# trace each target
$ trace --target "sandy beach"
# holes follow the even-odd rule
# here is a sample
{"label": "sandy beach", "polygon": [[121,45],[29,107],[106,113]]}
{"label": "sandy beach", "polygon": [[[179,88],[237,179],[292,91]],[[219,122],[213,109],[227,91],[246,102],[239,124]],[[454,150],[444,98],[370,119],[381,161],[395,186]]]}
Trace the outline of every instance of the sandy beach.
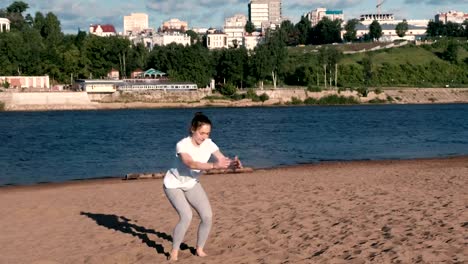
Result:
{"label": "sandy beach", "polygon": [[[193,255],[198,221],[195,214],[177,263],[468,263],[468,156],[456,158],[389,161],[335,162],[255,171],[251,173],[237,174],[203,175],[202,183],[211,200],[214,214],[213,228],[205,249],[209,256],[204,259]],[[108,179],[56,184],[0,188],[0,263],[165,263],[171,247],[171,234],[178,217],[164,195],[161,179],[123,181],[118,179]]]}

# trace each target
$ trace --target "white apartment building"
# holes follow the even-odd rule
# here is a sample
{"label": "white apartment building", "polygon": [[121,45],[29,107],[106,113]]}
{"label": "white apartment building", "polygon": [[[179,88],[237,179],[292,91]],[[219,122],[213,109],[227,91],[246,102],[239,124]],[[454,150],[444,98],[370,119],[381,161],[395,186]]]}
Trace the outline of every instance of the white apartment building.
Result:
{"label": "white apartment building", "polygon": [[10,23],[9,19],[5,18],[0,18],[0,32],[6,32],[10,31]]}
{"label": "white apartment building", "polygon": [[245,33],[243,40],[243,45],[246,49],[251,50],[252,50],[264,40],[263,36],[258,32],[252,32],[252,34]]}
{"label": "white apartment building", "polygon": [[[224,27],[224,31],[227,36],[227,41],[228,47],[241,46],[243,43],[243,38],[245,30],[245,26],[247,22],[247,16],[240,14],[235,15],[235,16],[228,18],[225,19]],[[236,45],[234,44],[237,43]]]}
{"label": "white apartment building", "polygon": [[[402,20],[395,20],[394,15],[390,13],[386,14],[362,14],[359,19],[361,24],[368,26],[369,25],[375,20],[381,24],[397,25],[399,23],[404,21]],[[412,25],[418,27],[426,27],[429,22],[429,20],[406,20],[408,24],[408,25]]]}
{"label": "white apartment building", "polygon": [[124,22],[123,20],[124,25],[124,29],[123,35],[137,34],[142,31],[148,28],[149,28],[148,23],[148,15],[144,13],[131,13],[131,15],[129,16],[124,16]]}
{"label": "white apartment building", "polygon": [[114,26],[110,24],[100,25],[99,24],[95,25],[91,24],[89,28],[89,33],[92,34],[103,37],[113,36],[117,35],[116,31]]}
{"label": "white apartment building", "polygon": [[324,17],[326,17],[333,21],[333,20],[340,19],[344,22],[344,15],[342,10],[328,10],[325,8],[318,8],[316,9],[311,11],[303,15],[311,21],[311,26],[313,27],[317,25]]}
{"label": "white apartment building", "polygon": [[160,30],[160,31],[165,32],[171,32],[176,31],[185,32],[188,28],[188,24],[186,21],[182,21],[176,18],[173,18],[169,20],[162,23]]}
{"label": "white apartment building", "polygon": [[213,49],[228,48],[228,43],[227,38],[228,40],[228,35],[222,32],[217,31],[212,33],[207,34],[207,45],[208,49]]}
{"label": "white apartment building", "polygon": [[[398,36],[395,29],[396,25],[394,24],[381,24],[382,30],[382,36],[377,41],[384,42],[392,42],[395,40],[407,40],[412,41],[420,39],[426,35],[427,27],[423,26],[408,25],[408,29],[405,34],[402,38]],[[369,34],[369,25],[360,24],[356,26],[356,34],[357,38],[363,38],[367,34]],[[344,35],[346,31],[342,30],[341,34]]]}
{"label": "white apartment building", "polygon": [[249,20],[253,23],[256,28],[262,28],[262,23],[273,24],[280,25],[282,18],[282,13],[281,0],[251,0],[248,6],[249,16]]}
{"label": "white apartment building", "polygon": [[468,13],[458,12],[460,11],[454,11],[453,10],[443,13],[442,12],[435,15],[435,21],[437,22],[441,22],[444,24],[446,24],[448,22],[458,23],[461,24],[466,20],[468,19]]}
{"label": "white apartment building", "polygon": [[174,33],[163,33],[157,34],[153,36],[153,46],[155,45],[164,46],[168,45],[172,43],[181,44],[185,46],[190,46],[191,44],[191,37],[186,34],[177,32],[172,32]]}

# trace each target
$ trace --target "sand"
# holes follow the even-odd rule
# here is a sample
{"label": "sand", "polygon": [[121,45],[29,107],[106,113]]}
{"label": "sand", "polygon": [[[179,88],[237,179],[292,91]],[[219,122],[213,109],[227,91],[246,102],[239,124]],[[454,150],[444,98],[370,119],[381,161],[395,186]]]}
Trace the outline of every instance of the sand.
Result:
{"label": "sand", "polygon": [[[198,219],[195,213],[177,263],[468,263],[468,157],[397,161],[337,162],[256,171],[252,173],[202,176],[202,183],[210,198],[214,213],[214,225],[205,249],[210,256],[203,258],[193,255]],[[171,232],[178,218],[164,195],[160,179],[126,181],[112,179],[60,184],[37,185],[30,187],[0,187],[0,263],[164,263],[171,248]]]}

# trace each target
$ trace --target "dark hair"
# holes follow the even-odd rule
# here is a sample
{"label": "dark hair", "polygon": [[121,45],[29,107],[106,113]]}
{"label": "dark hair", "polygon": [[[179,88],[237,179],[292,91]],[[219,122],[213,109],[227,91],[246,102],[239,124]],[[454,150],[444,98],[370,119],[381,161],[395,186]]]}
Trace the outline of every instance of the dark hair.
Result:
{"label": "dark hair", "polygon": [[193,131],[195,131],[203,125],[207,124],[211,126],[212,124],[208,117],[201,112],[196,112],[191,122],[190,130],[190,134]]}

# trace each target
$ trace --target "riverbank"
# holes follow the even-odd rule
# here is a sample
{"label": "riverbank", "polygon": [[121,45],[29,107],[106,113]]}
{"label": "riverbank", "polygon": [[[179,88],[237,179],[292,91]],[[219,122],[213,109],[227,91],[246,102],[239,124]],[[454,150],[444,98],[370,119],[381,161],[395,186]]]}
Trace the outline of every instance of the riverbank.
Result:
{"label": "riverbank", "polygon": [[[210,198],[214,214],[214,224],[205,250],[210,256],[203,259],[203,263],[389,263],[463,263],[468,261],[465,249],[468,221],[466,209],[468,176],[468,156],[442,159],[336,162],[255,171],[249,174],[202,175],[202,183]],[[112,179],[74,183],[0,188],[1,223],[0,230],[1,263],[164,263],[171,248],[171,233],[178,217],[164,195],[161,179],[126,181]],[[196,213],[186,236],[185,245],[180,254],[180,263],[191,263],[202,260],[190,253],[195,245],[198,219]]]}
{"label": "riverbank", "polygon": [[422,104],[445,103],[468,103],[468,88],[387,88],[383,90],[371,91],[364,97],[356,91],[342,91],[330,90],[318,92],[309,92],[303,89],[292,89],[258,90],[257,94],[267,93],[269,99],[264,102],[255,102],[249,99],[237,100],[213,99],[204,99],[204,96],[188,101],[180,101],[169,94],[166,98],[159,93],[157,97],[146,94],[128,97],[123,99],[117,96],[110,100],[93,101],[87,96],[85,92],[78,93],[66,92],[44,93],[0,93],[0,101],[4,102],[6,111],[35,111],[58,110],[95,110],[118,109],[153,108],[185,108],[208,107],[242,107],[287,105],[304,101],[307,98],[320,99],[331,95],[335,95],[355,98],[357,102],[364,104],[374,103],[387,104]]}

